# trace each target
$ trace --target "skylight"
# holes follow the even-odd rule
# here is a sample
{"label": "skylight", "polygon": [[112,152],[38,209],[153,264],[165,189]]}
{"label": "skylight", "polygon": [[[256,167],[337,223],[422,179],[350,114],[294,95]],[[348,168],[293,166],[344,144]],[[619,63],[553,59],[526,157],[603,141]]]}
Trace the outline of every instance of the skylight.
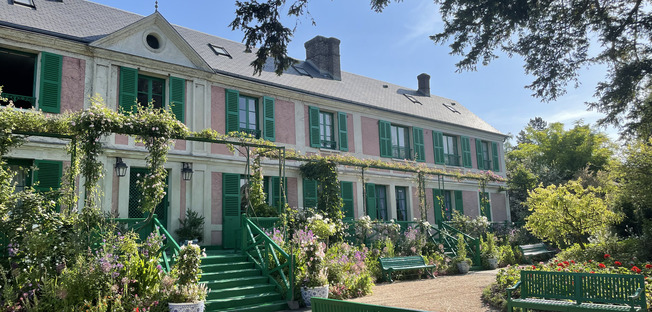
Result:
{"label": "skylight", "polygon": [[296,66],[293,65],[293,67],[299,74],[304,76],[308,76],[312,77],[304,68]]}
{"label": "skylight", "polygon": [[35,5],[33,0],[13,0],[13,4],[17,4],[33,8],[35,8]]}
{"label": "skylight", "polygon": [[230,54],[228,52],[224,47],[217,46],[212,44],[208,44],[209,46],[213,51],[216,55],[222,55],[232,58]]}
{"label": "skylight", "polygon": [[417,104],[423,105],[421,104],[423,103],[421,103],[413,96],[408,94],[404,94],[405,97],[409,99],[412,103]]}
{"label": "skylight", "polygon": [[455,103],[451,103],[450,105],[445,103],[442,103],[444,106],[450,110],[455,113],[462,114],[457,110],[451,105],[455,105]]}

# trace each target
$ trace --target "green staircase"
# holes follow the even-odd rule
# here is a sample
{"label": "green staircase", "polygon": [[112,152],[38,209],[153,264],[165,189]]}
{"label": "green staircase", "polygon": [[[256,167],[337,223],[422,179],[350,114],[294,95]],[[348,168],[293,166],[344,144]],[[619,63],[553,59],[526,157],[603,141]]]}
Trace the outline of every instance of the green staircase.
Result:
{"label": "green staircase", "polygon": [[246,255],[231,251],[211,251],[207,257],[202,258],[201,267],[203,271],[201,281],[206,284],[210,291],[205,302],[207,312],[216,311],[233,311],[272,312],[289,309],[287,304],[274,285],[270,283],[269,278],[263,275],[260,269],[255,268],[254,263],[249,261]]}
{"label": "green staircase", "polygon": [[436,243],[442,244],[444,248],[444,254],[452,258],[453,257],[457,256],[457,235],[462,234],[465,240],[467,247],[467,252],[468,256],[473,262],[471,266],[471,270],[482,270],[481,260],[480,258],[479,239],[472,237],[467,234],[460,231],[451,225],[444,223],[440,223],[439,227],[432,227],[433,232],[431,238]]}

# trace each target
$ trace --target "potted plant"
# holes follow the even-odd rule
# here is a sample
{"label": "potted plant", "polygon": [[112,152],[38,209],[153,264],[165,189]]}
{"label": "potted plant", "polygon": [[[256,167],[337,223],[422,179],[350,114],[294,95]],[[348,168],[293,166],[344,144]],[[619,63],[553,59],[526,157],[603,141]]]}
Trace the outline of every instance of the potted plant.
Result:
{"label": "potted plant", "polygon": [[462,234],[458,234],[457,241],[457,254],[453,261],[457,264],[458,272],[462,274],[467,274],[470,268],[471,260],[467,256],[467,247],[466,243]]}
{"label": "potted plant", "polygon": [[499,253],[495,243],[495,238],[493,234],[489,233],[487,235],[487,241],[483,245],[481,256],[483,260],[483,264],[489,269],[496,269],[498,266],[498,257]]}
{"label": "potted plant", "polygon": [[208,292],[205,284],[198,284],[202,273],[200,266],[202,253],[198,245],[190,244],[181,247],[178,258],[171,272],[172,276],[176,277],[177,281],[170,294],[168,300],[168,304],[170,312],[204,312],[204,301]]}
{"label": "potted plant", "polygon": [[311,307],[310,298],[315,297],[328,298],[328,294],[329,288],[325,264],[324,266],[325,250],[325,244],[318,241],[315,236],[313,239],[303,240],[300,246],[302,266],[301,270],[303,270],[301,284],[302,282],[301,294],[306,306]]}

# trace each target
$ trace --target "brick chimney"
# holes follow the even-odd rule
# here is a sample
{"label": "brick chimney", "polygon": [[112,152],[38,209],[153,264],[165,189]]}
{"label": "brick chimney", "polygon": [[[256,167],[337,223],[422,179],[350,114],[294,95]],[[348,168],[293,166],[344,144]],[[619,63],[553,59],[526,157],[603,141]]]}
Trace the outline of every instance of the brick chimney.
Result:
{"label": "brick chimney", "polygon": [[329,74],[336,80],[341,80],[340,57],[340,49],[339,51],[340,40],[334,37],[328,38],[321,36],[317,36],[303,44],[306,50],[306,61],[310,63],[323,74]]}
{"label": "brick chimney", "polygon": [[430,85],[429,83],[430,77],[427,73],[423,73],[417,76],[418,82],[418,91],[421,95],[425,96],[430,97]]}

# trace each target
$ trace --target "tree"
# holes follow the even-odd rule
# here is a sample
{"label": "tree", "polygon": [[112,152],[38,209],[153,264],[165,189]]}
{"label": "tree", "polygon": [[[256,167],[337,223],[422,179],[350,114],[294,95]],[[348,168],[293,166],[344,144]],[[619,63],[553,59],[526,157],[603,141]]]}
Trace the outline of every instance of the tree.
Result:
{"label": "tree", "polygon": [[[451,54],[461,54],[462,58],[456,65],[459,71],[475,70],[478,63],[486,65],[498,57],[496,51],[502,51],[510,55],[521,55],[525,62],[524,71],[536,79],[526,87],[534,91],[533,95],[545,101],[551,101],[564,94],[569,84],[579,86],[578,71],[599,63],[608,65],[608,75],[596,88],[597,102],[587,103],[590,108],[607,114],[599,123],[622,127],[625,135],[652,136],[652,80],[650,76],[652,69],[650,34],[652,30],[652,14],[649,8],[652,0],[579,0],[569,1],[557,0],[539,1],[517,0],[434,0],[440,7],[440,12],[444,21],[444,30],[430,37],[437,44],[450,43]],[[248,51],[260,44],[256,59],[252,64],[255,73],[261,73],[268,56],[273,58],[276,71],[279,75],[294,62],[287,54],[287,47],[294,30],[281,25],[281,9],[287,0],[267,0],[260,3],[255,0],[237,1],[236,19],[230,24],[233,29],[242,28],[245,33],[244,40]],[[307,6],[310,0],[291,0],[287,15],[297,17],[309,13]],[[371,0],[371,9],[380,13],[392,0]]]}
{"label": "tree", "polygon": [[552,185],[545,188],[541,186],[529,192],[529,197],[525,203],[533,213],[527,218],[526,227],[533,235],[543,240],[549,241],[559,246],[577,243],[584,250],[589,237],[607,229],[610,225],[619,221],[619,216],[607,208],[605,201],[601,198],[600,189],[591,186],[584,188],[579,180],[574,180],[558,186]]}

